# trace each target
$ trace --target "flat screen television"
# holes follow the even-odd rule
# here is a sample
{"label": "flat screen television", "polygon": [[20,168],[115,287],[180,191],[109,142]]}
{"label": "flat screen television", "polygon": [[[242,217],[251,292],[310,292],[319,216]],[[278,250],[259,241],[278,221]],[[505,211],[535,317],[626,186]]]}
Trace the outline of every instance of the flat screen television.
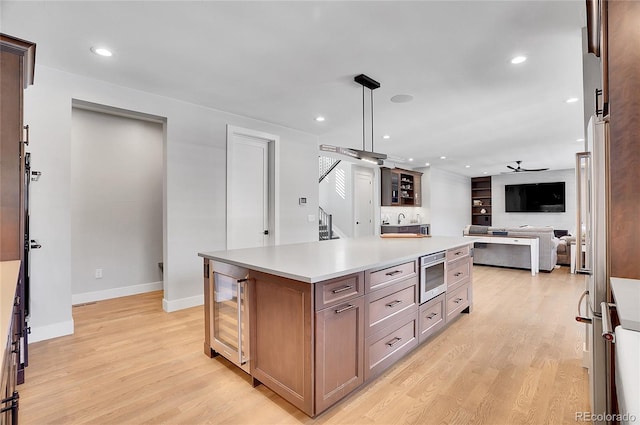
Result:
{"label": "flat screen television", "polygon": [[505,185],[505,212],[565,212],[566,208],[565,203],[565,182],[554,182],[550,183],[542,183],[511,185]]}

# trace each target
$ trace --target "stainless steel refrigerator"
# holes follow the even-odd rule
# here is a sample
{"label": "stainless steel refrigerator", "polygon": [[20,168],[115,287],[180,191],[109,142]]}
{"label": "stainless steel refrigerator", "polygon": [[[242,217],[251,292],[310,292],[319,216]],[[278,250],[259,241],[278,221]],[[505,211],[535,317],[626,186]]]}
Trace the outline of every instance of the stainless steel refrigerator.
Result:
{"label": "stainless steel refrigerator", "polygon": [[602,335],[603,326],[601,304],[610,300],[609,274],[607,268],[607,170],[608,122],[594,115],[589,122],[585,144],[585,152],[576,153],[576,197],[577,223],[576,242],[574,254],[576,258],[576,273],[585,275],[585,291],[579,302],[579,314],[576,319],[586,325],[583,366],[588,367],[591,413],[595,415],[612,413],[610,365],[610,349]]}

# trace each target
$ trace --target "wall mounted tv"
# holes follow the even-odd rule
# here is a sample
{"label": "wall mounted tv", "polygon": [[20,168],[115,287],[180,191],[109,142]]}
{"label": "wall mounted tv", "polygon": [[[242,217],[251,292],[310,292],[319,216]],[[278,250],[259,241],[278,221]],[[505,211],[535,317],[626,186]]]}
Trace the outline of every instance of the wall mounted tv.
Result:
{"label": "wall mounted tv", "polygon": [[565,212],[566,208],[565,203],[565,182],[555,182],[551,183],[543,183],[510,185],[505,185],[505,212]]}

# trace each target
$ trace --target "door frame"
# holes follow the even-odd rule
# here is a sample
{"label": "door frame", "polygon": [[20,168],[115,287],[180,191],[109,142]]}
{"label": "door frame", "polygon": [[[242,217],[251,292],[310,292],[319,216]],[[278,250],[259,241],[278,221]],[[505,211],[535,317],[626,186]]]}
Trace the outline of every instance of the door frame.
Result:
{"label": "door frame", "polygon": [[280,213],[279,202],[280,174],[279,170],[280,156],[280,140],[279,136],[260,131],[240,127],[227,124],[226,128],[227,132],[226,175],[226,245],[227,250],[233,238],[231,230],[231,219],[233,212],[231,206],[232,192],[230,189],[230,183],[234,178],[234,171],[231,166],[235,153],[233,139],[234,136],[240,136],[264,142],[266,142],[268,147],[268,200],[269,230],[271,238],[269,238],[269,245],[279,245],[280,241],[280,227],[279,223]]}

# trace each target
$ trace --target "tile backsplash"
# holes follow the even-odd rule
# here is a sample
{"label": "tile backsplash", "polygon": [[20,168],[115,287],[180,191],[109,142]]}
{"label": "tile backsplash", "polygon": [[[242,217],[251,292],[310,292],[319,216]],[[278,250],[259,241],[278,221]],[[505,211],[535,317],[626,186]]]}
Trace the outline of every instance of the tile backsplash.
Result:
{"label": "tile backsplash", "polygon": [[398,217],[401,213],[405,215],[400,224],[429,224],[430,222],[429,210],[427,208],[419,207],[387,207],[381,206],[380,219],[381,223],[398,224]]}

